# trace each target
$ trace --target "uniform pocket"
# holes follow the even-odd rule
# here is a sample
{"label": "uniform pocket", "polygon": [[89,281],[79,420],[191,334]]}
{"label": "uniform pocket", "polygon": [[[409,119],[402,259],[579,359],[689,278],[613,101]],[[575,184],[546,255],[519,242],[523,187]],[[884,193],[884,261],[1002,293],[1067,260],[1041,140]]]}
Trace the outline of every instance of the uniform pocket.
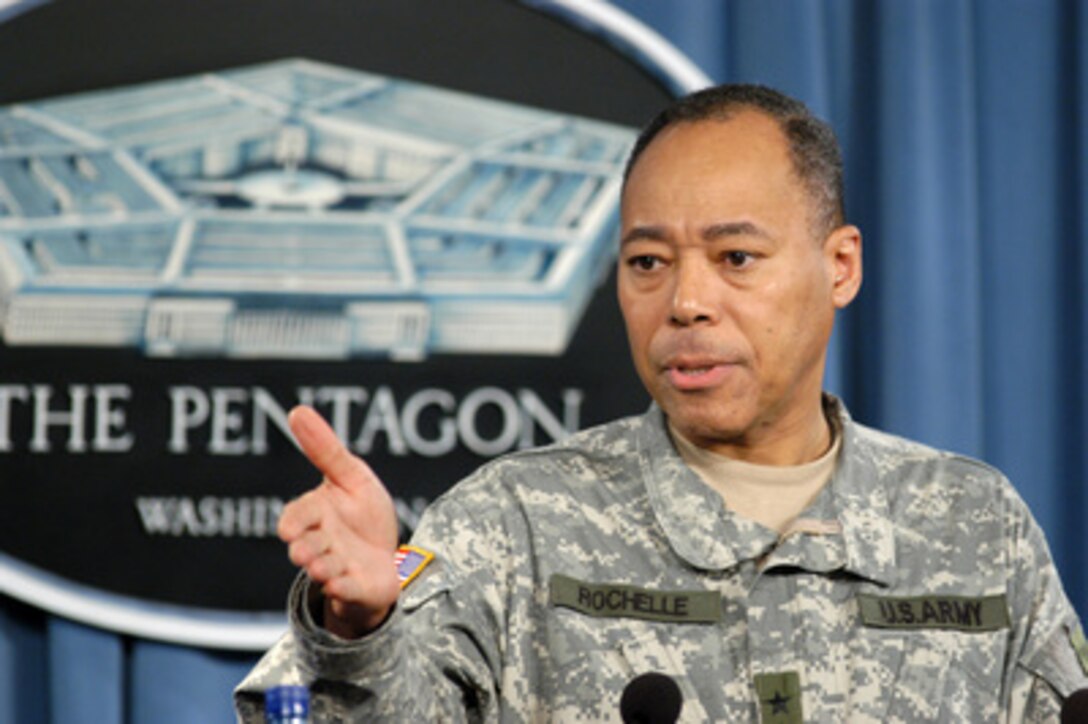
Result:
{"label": "uniform pocket", "polygon": [[937,630],[898,631],[864,629],[859,639],[854,661],[851,711],[864,713],[858,720],[913,724],[920,722],[996,721],[1004,655],[1005,631],[971,633]]}
{"label": "uniform pocket", "polygon": [[882,721],[912,723],[923,721],[939,721],[949,660],[940,646],[935,646],[930,636],[916,635],[904,636],[905,640],[897,656],[893,655],[892,664],[895,668],[891,686],[886,693],[888,706]]}
{"label": "uniform pocket", "polygon": [[[557,649],[564,656],[556,671],[556,683],[554,716],[556,721],[620,721],[620,700],[624,689],[632,679],[643,673],[658,672],[670,676],[680,688],[682,700],[680,722],[711,722],[687,674],[689,670],[685,663],[685,647],[696,648],[694,640],[698,638],[693,630],[677,632],[675,625],[616,619],[609,620],[591,619],[572,611],[560,611],[556,622],[568,622],[557,635],[563,641]],[[699,627],[704,638],[708,634],[707,627]]]}

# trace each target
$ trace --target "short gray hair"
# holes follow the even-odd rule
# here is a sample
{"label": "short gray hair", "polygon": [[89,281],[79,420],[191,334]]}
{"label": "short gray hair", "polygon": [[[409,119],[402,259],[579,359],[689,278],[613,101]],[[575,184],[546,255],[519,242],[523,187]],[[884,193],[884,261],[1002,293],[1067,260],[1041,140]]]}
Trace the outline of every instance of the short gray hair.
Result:
{"label": "short gray hair", "polygon": [[752,84],[724,84],[698,91],[680,98],[658,113],[642,130],[633,147],[625,168],[623,179],[625,185],[638,159],[659,133],[669,126],[680,123],[730,119],[736,112],[748,109],[764,113],[777,121],[787,140],[794,170],[804,186],[812,202],[814,229],[822,236],[843,223],[845,218],[843,182],[843,167],[840,148],[834,133],[828,124],[814,115],[803,103],[771,88]]}

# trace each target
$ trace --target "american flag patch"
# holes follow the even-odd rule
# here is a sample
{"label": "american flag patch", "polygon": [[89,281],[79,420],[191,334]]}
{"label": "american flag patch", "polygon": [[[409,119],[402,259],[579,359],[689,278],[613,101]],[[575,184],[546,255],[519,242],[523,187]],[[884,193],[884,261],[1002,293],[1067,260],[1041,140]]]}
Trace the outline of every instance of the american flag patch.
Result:
{"label": "american flag patch", "polygon": [[405,588],[434,558],[434,553],[415,546],[403,545],[398,548],[395,554],[395,564],[401,589]]}

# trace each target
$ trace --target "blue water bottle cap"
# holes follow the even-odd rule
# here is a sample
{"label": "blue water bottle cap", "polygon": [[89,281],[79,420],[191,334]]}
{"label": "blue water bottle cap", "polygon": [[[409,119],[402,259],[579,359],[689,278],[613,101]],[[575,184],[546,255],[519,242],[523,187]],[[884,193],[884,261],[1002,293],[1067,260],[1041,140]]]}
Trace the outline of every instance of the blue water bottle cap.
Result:
{"label": "blue water bottle cap", "polygon": [[282,721],[305,720],[309,714],[309,692],[306,686],[282,685],[269,688],[265,693],[265,706],[266,718],[270,721]]}

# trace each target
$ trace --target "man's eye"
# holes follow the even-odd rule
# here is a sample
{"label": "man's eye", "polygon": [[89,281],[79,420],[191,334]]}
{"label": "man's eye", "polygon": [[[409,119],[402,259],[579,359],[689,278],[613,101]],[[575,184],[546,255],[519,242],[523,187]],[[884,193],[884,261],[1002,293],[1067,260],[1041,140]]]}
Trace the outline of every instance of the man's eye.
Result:
{"label": "man's eye", "polygon": [[748,252],[742,251],[729,251],[724,256],[724,261],[734,268],[742,268],[748,265],[754,259],[754,255]]}
{"label": "man's eye", "polygon": [[641,271],[653,271],[659,266],[659,258],[649,255],[640,255],[632,257],[628,260],[628,264],[635,269]]}

